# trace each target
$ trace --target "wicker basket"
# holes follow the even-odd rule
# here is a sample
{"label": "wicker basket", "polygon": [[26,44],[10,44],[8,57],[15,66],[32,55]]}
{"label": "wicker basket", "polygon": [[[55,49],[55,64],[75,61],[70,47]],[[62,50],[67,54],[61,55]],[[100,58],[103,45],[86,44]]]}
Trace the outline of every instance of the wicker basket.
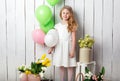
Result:
{"label": "wicker basket", "polygon": [[79,61],[83,63],[89,63],[90,61],[90,57],[91,49],[89,48],[80,48],[79,51],[80,51],[79,54]]}
{"label": "wicker basket", "polygon": [[20,76],[20,81],[28,81],[28,77],[27,74],[23,73],[21,73]]}
{"label": "wicker basket", "polygon": [[28,77],[28,81],[41,81],[40,75],[29,74]]}

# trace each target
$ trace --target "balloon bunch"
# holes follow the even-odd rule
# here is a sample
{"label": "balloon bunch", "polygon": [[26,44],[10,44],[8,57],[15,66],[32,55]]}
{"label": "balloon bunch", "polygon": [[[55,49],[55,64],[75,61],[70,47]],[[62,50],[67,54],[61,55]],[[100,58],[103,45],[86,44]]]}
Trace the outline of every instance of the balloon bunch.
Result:
{"label": "balloon bunch", "polygon": [[[32,37],[35,43],[42,44],[42,45],[45,44],[49,47],[52,47],[57,44],[58,38],[58,34],[56,30],[52,28],[54,28],[54,22],[52,18],[52,13],[51,9],[47,6],[46,5],[42,5],[40,6],[36,9],[35,14],[37,19],[40,24],[40,29],[35,29],[32,33]],[[47,33],[50,31],[52,33]]]}
{"label": "balloon bunch", "polygon": [[42,44],[43,45],[44,44],[49,47],[51,47],[55,46],[58,42],[58,38],[59,38],[57,30],[53,29],[50,29],[46,35],[45,35],[43,31],[39,29],[35,29],[32,33],[32,36],[35,43]]}
{"label": "balloon bunch", "polygon": [[35,14],[37,19],[40,24],[41,29],[46,33],[51,29],[54,27],[54,22],[52,18],[52,12],[50,8],[46,5],[42,5],[40,6],[36,9]]}
{"label": "balloon bunch", "polygon": [[47,0],[47,1],[51,6],[55,6],[60,0]]}

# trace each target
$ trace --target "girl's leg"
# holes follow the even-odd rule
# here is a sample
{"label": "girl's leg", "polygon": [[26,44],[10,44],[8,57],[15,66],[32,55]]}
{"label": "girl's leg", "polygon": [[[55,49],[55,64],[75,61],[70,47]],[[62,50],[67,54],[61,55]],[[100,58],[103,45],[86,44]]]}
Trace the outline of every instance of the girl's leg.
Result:
{"label": "girl's leg", "polygon": [[68,81],[72,81],[73,77],[74,69],[73,67],[69,67],[67,68],[68,72]]}
{"label": "girl's leg", "polygon": [[63,81],[64,81],[64,78],[65,68],[61,66],[60,69],[60,80]]}

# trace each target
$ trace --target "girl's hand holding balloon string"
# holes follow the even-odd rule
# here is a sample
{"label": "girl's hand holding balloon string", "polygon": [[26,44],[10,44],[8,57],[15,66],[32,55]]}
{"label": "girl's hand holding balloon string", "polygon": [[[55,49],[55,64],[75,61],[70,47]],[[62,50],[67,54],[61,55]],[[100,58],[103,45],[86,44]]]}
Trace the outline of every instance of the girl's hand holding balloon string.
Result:
{"label": "girl's hand holding balloon string", "polygon": [[52,47],[48,50],[48,54],[51,54],[55,48],[56,47]]}

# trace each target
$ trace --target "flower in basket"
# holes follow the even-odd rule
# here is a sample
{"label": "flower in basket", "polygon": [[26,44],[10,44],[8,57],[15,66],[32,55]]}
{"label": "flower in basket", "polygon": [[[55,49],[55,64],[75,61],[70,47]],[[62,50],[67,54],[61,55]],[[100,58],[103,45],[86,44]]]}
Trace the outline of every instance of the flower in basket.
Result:
{"label": "flower in basket", "polygon": [[78,41],[80,49],[81,48],[92,48],[92,47],[94,43],[94,39],[89,36],[91,35],[86,34],[84,38],[80,38]]}
{"label": "flower in basket", "polygon": [[[31,62],[31,65],[29,66],[29,68],[26,68],[26,66],[24,65],[18,67],[18,70],[22,73],[24,73],[24,76],[23,75],[21,77],[23,77],[20,81],[40,81],[41,77],[43,77],[43,73],[46,71],[47,67],[49,67],[51,65],[51,62],[50,59],[46,57],[46,54],[43,54],[41,58],[34,62]],[[41,74],[39,75],[39,74]],[[25,78],[24,78],[25,77]],[[24,78],[24,79],[23,78]]]}
{"label": "flower in basket", "polygon": [[50,59],[46,57],[46,54],[43,54],[42,57],[35,62],[31,62],[31,70],[30,68],[31,73],[36,75],[37,74],[42,73],[40,74],[44,73],[47,68],[48,67],[52,64],[51,63]]}
{"label": "flower in basket", "polygon": [[18,70],[21,72],[19,73],[31,74],[31,73],[30,69],[25,66],[26,65],[22,65],[18,67]]}
{"label": "flower in basket", "polygon": [[31,74],[31,72],[28,68],[27,69],[25,65],[22,65],[18,67],[19,72],[20,70],[20,74],[19,78],[20,76],[20,81],[28,81],[28,76],[26,75]]}
{"label": "flower in basket", "polygon": [[88,68],[86,66],[85,70],[85,74],[84,77],[85,75],[84,81],[103,81],[104,78],[103,77],[105,73],[105,68],[103,66],[102,68],[98,75],[92,74]]}

